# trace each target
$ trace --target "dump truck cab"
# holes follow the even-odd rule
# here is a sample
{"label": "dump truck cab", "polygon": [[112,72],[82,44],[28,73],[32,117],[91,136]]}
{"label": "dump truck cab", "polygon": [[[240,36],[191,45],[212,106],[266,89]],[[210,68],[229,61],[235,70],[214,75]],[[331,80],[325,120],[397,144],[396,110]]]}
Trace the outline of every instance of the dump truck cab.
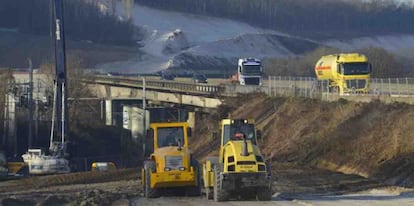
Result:
{"label": "dump truck cab", "polygon": [[257,145],[257,137],[260,132],[256,130],[254,120],[244,119],[223,119],[220,124],[220,128],[221,140],[219,157],[208,157],[206,162],[203,165],[203,178],[204,188],[207,199],[213,199],[216,201],[225,201],[239,196],[252,198],[255,197],[259,200],[270,200],[272,193],[272,185],[270,168],[270,164],[266,163]]}
{"label": "dump truck cab", "polygon": [[187,122],[178,122],[174,123],[152,123],[146,137],[147,158],[142,169],[142,182],[144,193],[147,198],[155,197],[161,195],[163,189],[174,188],[185,189],[187,194],[194,195],[200,195],[200,190],[199,185],[200,180],[199,175],[199,167],[197,161],[193,158],[188,146],[188,137],[191,136],[191,130]]}

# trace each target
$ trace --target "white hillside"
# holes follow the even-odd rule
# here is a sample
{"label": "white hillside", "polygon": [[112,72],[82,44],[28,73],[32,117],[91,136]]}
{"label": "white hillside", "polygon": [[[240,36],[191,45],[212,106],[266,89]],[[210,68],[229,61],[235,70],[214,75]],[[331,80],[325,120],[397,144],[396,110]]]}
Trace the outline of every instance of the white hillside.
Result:
{"label": "white hillside", "polygon": [[194,15],[185,14],[176,12],[163,11],[138,5],[135,5],[133,9],[133,21],[135,25],[145,28],[147,34],[145,39],[141,44],[143,45],[142,50],[145,54],[127,62],[118,62],[109,64],[101,65],[100,68],[106,71],[119,71],[122,67],[122,72],[132,73],[153,72],[168,68],[177,56],[183,52],[197,56],[203,55],[210,56],[216,56],[219,58],[233,58],[243,56],[253,56],[257,57],[274,56],[282,56],[291,55],[290,51],[271,38],[270,39],[263,33],[276,34],[276,32],[261,29],[253,27],[247,24],[225,19]]}
{"label": "white hillside", "polygon": [[[414,35],[377,36],[373,37],[358,38],[349,40],[339,40],[333,39],[329,41],[319,42],[294,37],[275,31],[265,30],[243,23],[226,19],[159,10],[146,7],[135,4],[132,10],[132,15],[134,24],[146,30],[146,38],[140,43],[142,52],[136,58],[123,62],[116,62],[99,66],[100,70],[127,73],[153,73],[165,69],[172,68],[188,70],[228,68],[236,65],[235,59],[242,57],[256,57],[260,58],[271,57],[285,57],[299,54],[313,49],[322,44],[337,47],[346,51],[369,46],[380,47],[404,56],[414,56],[409,51],[414,51]],[[122,6],[118,5],[118,12],[122,11]]]}

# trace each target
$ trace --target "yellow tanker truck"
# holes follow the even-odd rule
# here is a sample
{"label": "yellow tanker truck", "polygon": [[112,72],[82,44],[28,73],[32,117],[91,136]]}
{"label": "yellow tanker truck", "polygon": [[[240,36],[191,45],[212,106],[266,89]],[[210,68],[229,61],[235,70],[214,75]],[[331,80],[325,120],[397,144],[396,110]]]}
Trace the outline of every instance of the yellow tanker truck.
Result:
{"label": "yellow tanker truck", "polygon": [[207,157],[206,161],[203,165],[203,180],[204,190],[207,199],[213,199],[218,202],[242,197],[245,198],[255,198],[261,201],[267,201],[271,200],[272,194],[272,182],[270,165],[264,159],[257,145],[257,141],[256,136],[260,136],[255,129],[255,124],[254,120],[248,119],[223,119],[220,124],[221,142],[219,157]]}
{"label": "yellow tanker truck", "polygon": [[191,135],[191,130],[187,122],[166,122],[164,123],[152,123],[146,137],[148,149],[149,153],[142,169],[141,177],[143,189],[145,197],[150,198],[156,197],[161,195],[163,190],[168,189],[184,189],[187,195],[200,195],[200,183],[201,181],[198,162],[192,157],[192,154],[189,149],[188,139]]}
{"label": "yellow tanker truck", "polygon": [[322,56],[317,62],[315,66],[315,72],[318,80],[329,80],[329,91],[332,92],[339,93],[340,95],[358,93],[367,93],[369,90],[370,74],[372,71],[372,67],[365,55],[357,53],[340,53],[342,54],[337,54]]}

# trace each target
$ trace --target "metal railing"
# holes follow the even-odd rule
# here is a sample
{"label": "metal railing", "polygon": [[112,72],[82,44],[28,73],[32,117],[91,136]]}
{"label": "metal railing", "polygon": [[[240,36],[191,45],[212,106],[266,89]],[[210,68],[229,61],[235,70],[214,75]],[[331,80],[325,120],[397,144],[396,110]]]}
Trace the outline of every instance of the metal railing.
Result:
{"label": "metal railing", "polygon": [[[219,97],[220,96],[234,96],[238,94],[257,92],[265,93],[270,96],[293,96],[313,98],[320,98],[324,99],[324,95],[334,94],[338,93],[328,91],[329,81],[319,81],[313,77],[278,76],[270,76],[263,81],[263,85],[259,86],[253,85],[246,85],[246,86],[235,84],[212,85],[189,83],[173,81],[166,81],[154,80],[146,81],[146,87],[153,90],[187,94]],[[414,78],[402,77],[404,78],[372,78],[370,82],[370,88],[367,94],[353,93],[346,94],[346,96],[387,96],[410,97],[414,97]],[[142,88],[142,79],[133,79],[122,77],[97,77],[92,80],[84,80],[84,82],[103,84],[136,88]]]}
{"label": "metal railing", "polygon": [[[219,95],[224,92],[224,87],[219,85],[211,85],[203,84],[187,83],[171,81],[155,80],[146,80],[146,88],[154,90],[163,91],[167,91],[181,93],[189,93],[198,95],[215,96]],[[97,77],[92,80],[82,80],[85,82],[94,83],[107,84],[119,86],[142,88],[143,86],[143,80],[141,79],[119,78],[107,77]]]}
{"label": "metal railing", "polygon": [[409,96],[414,95],[414,78],[410,78],[407,77],[403,78],[372,78],[371,81],[370,92],[371,94],[380,95]]}
{"label": "metal railing", "polygon": [[[315,78],[311,77],[297,77],[275,76],[269,76],[267,81],[264,86],[268,88],[266,93],[270,96],[297,96],[315,98],[320,98],[322,94],[330,93],[335,94],[334,92],[329,92],[328,86],[329,82],[327,81],[319,81]],[[410,97],[414,97],[414,78],[402,77],[404,78],[372,78],[369,84],[370,84],[369,91],[365,94],[355,93],[351,93],[345,95],[349,96],[372,96],[385,95],[389,96]]]}
{"label": "metal railing", "polygon": [[269,76],[267,82],[264,82],[264,87],[267,87],[267,94],[270,96],[294,96],[309,97],[313,98],[315,97],[319,97],[326,87],[328,82],[321,81],[317,81],[316,78],[310,77],[296,77],[286,76],[288,77],[280,76]]}

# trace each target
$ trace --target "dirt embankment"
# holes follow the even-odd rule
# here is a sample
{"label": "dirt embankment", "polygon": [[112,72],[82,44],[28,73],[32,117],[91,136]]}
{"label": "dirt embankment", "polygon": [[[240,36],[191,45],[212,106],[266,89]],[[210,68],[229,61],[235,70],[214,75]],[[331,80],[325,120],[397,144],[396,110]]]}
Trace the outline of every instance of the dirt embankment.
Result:
{"label": "dirt embankment", "polygon": [[350,102],[343,100],[335,102],[322,102],[318,100],[290,98],[270,98],[260,95],[245,95],[234,99],[230,99],[219,109],[217,113],[206,117],[201,120],[201,127],[196,131],[200,134],[202,141],[195,139],[193,145],[197,156],[201,158],[209,154],[217,154],[218,140],[212,140],[211,132],[217,129],[219,119],[229,115],[235,118],[255,118],[258,122],[258,128],[262,130],[263,139],[259,141],[264,154],[273,161],[273,164],[284,163],[315,167],[378,179],[386,183],[407,186],[414,186],[414,106],[400,103],[386,104],[379,102],[364,103]]}
{"label": "dirt embankment", "polygon": [[0,182],[0,205],[9,206],[21,205],[28,206],[43,205],[43,206],[66,205],[70,206],[81,205],[129,205],[129,200],[140,195],[140,188],[138,178],[138,173],[139,169],[126,169],[124,170],[102,172],[89,172],[73,173],[57,175],[37,176],[29,178]]}

